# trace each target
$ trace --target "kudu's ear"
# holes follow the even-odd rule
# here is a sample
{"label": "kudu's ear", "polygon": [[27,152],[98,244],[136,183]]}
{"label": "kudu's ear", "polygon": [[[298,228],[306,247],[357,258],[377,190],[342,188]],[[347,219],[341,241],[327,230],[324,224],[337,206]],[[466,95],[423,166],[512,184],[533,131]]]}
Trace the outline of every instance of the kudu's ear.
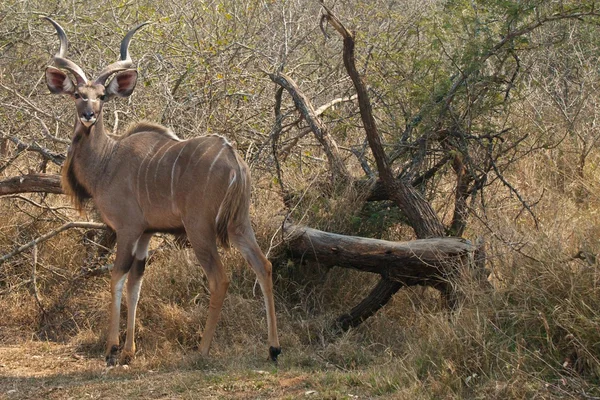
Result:
{"label": "kudu's ear", "polygon": [[75,85],[65,72],[49,65],[46,69],[46,80],[47,86],[50,91],[55,94],[74,94],[76,87]]}
{"label": "kudu's ear", "polygon": [[106,88],[107,95],[111,98],[115,96],[122,97],[127,97],[131,95],[136,85],[137,81],[137,71],[134,69],[129,69],[124,71],[116,73]]}

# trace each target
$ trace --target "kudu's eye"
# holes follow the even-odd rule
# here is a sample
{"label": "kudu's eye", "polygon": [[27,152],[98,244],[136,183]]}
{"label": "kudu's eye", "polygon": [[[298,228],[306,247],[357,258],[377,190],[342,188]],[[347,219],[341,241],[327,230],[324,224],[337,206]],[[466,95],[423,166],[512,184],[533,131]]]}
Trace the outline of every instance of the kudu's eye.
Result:
{"label": "kudu's eye", "polygon": [[107,95],[105,94],[102,95],[98,98],[102,101],[105,101],[107,99]]}
{"label": "kudu's eye", "polygon": [[79,99],[81,96],[80,97],[79,93],[74,93],[73,96],[75,99]]}

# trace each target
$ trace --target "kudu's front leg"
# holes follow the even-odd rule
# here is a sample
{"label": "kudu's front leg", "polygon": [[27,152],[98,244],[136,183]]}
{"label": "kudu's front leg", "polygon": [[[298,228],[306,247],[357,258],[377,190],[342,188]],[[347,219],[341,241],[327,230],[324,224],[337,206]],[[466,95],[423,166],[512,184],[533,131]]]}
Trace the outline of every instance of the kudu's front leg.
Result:
{"label": "kudu's front leg", "polygon": [[117,364],[119,347],[119,332],[120,314],[122,294],[125,281],[134,259],[134,248],[140,236],[139,234],[134,235],[117,231],[117,253],[113,269],[111,275],[111,299],[109,323],[109,328],[106,349],[106,360],[107,366],[113,366]]}
{"label": "kudu's front leg", "polygon": [[128,364],[134,358],[136,349],[135,342],[135,325],[137,306],[140,294],[148,251],[148,247],[152,234],[143,234],[140,238],[132,251],[134,254],[134,259],[128,274],[126,287],[127,293],[127,331],[126,338],[121,357],[121,364]]}

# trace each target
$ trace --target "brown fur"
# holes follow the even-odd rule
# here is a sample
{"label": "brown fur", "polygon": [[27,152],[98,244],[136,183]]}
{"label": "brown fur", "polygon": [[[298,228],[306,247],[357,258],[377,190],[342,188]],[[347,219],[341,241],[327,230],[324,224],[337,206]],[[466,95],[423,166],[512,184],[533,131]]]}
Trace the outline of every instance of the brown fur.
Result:
{"label": "brown fur", "polygon": [[75,175],[73,163],[73,153],[71,149],[68,154],[61,171],[61,185],[64,192],[71,200],[77,211],[81,212],[88,200],[92,198],[90,194],[82,184],[77,179]]}
{"label": "brown fur", "polygon": [[235,155],[238,162],[238,166],[235,177],[235,181],[230,185],[220,206],[217,216],[216,227],[217,239],[224,248],[229,248],[228,228],[231,223],[235,224],[238,221],[243,221],[247,216],[249,208],[250,189],[249,180],[247,169],[242,167],[244,162],[230,145],[229,148]]}
{"label": "brown fur", "polygon": [[152,132],[160,134],[174,140],[181,140],[172,130],[162,125],[148,121],[142,121],[129,125],[124,134],[120,138],[128,137],[138,133],[147,132]]}

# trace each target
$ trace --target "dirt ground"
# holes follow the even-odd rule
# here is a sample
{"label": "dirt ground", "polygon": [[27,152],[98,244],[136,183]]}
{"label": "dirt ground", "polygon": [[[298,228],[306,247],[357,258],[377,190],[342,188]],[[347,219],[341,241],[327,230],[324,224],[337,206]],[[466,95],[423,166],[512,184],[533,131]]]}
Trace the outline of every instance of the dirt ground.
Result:
{"label": "dirt ground", "polygon": [[225,364],[216,366],[214,362],[191,362],[187,360],[153,369],[149,361],[136,359],[132,366],[106,367],[102,358],[79,351],[73,346],[44,342],[29,342],[23,345],[0,346],[0,399],[221,399],[270,399],[325,398],[337,399],[374,398],[370,396],[353,394],[350,387],[339,387],[339,381],[332,389],[327,383],[326,372],[310,372],[273,366],[265,361],[263,369],[237,368],[233,370]]}

